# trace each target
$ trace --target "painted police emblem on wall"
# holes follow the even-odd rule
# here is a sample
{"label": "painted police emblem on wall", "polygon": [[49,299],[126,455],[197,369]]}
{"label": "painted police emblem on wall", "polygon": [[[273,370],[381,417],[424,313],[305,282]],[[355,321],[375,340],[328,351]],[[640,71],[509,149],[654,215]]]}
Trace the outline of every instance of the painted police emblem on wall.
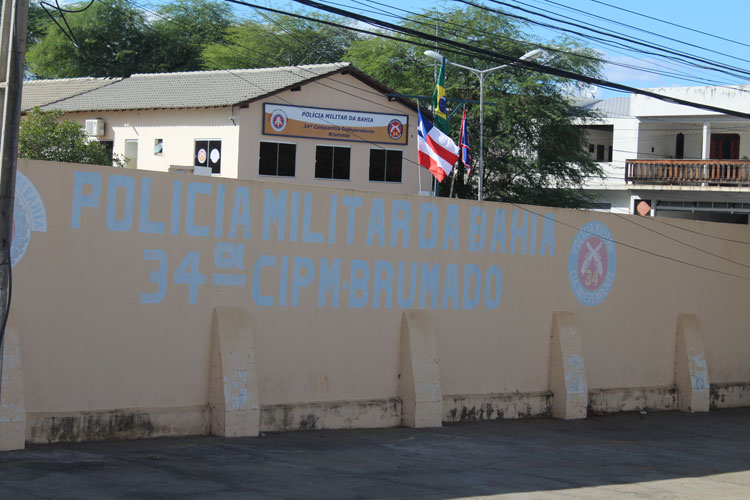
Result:
{"label": "painted police emblem on wall", "polygon": [[573,292],[580,302],[588,306],[595,306],[606,298],[612,286],[616,272],[616,247],[611,232],[605,224],[599,221],[591,221],[584,225],[577,234],[573,242],[569,257],[568,274],[571,287]]}
{"label": "painted police emblem on wall", "polygon": [[31,233],[35,231],[47,232],[47,224],[46,211],[41,196],[31,181],[21,172],[17,172],[14,207],[11,250],[11,265],[15,266],[22,258],[26,252],[31,238]]}

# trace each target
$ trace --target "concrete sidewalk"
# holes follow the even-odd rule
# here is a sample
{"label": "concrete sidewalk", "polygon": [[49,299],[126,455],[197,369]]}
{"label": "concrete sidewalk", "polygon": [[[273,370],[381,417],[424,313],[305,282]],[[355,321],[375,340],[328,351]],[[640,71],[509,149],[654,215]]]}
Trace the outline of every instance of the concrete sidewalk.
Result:
{"label": "concrete sidewalk", "polygon": [[454,424],[438,429],[418,430],[402,428],[369,430],[292,432],[253,438],[225,439],[206,437],[35,446],[23,451],[0,454],[0,498],[432,498],[441,499],[486,496],[509,498],[750,498],[750,409],[730,409],[701,414],[661,413],[642,415],[635,413],[591,417],[580,422],[539,419]]}

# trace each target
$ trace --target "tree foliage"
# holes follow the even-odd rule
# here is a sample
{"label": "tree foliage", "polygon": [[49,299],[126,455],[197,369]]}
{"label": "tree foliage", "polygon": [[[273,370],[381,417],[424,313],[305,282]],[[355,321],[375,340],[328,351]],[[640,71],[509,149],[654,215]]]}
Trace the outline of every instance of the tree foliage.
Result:
{"label": "tree foliage", "polygon": [[[207,45],[202,54],[203,66],[208,69],[229,68],[253,68],[338,62],[342,60],[351,44],[357,38],[354,32],[332,26],[290,16],[271,13],[263,15],[257,19],[251,19],[234,25],[228,29],[226,38]],[[309,16],[328,21],[327,16],[313,14]]]}
{"label": "tree foliage", "polygon": [[230,7],[226,3],[212,0],[177,0],[161,6],[149,17],[127,0],[99,0],[87,7],[88,2],[65,5],[66,13],[52,12],[57,24],[36,5],[32,10],[34,14],[29,25],[32,34],[26,56],[28,70],[37,78],[58,78],[87,76],[102,77],[121,77],[136,73],[189,71],[201,69],[201,53],[206,45],[222,40],[233,19]]}
{"label": "tree foliage", "polygon": [[[148,52],[148,45],[142,27],[146,17],[124,0],[106,0],[106,2],[95,1],[85,11],[74,13],[66,13],[64,23],[59,15],[55,17],[66,30],[64,31],[48,18],[43,20],[43,34],[37,42],[28,48],[26,58],[29,70],[38,78],[57,78],[87,76],[127,76],[139,70],[143,62],[143,53]],[[86,4],[73,4],[65,7],[70,10],[82,9]]]}
{"label": "tree foliage", "polygon": [[64,112],[58,111],[43,112],[39,108],[35,108],[21,122],[19,133],[18,155],[22,158],[60,162],[122,166],[122,162],[118,158],[112,159],[106,147],[98,141],[89,141],[86,132],[79,123],[69,120],[60,120]]}
{"label": "tree foliage", "polygon": [[[484,85],[484,199],[500,201],[559,206],[586,206],[590,201],[580,187],[587,177],[601,175],[601,171],[586,153],[586,132],[575,124],[589,113],[574,105],[567,96],[575,83],[517,67],[507,67],[486,75]],[[411,44],[376,37],[364,38],[354,43],[347,56],[357,67],[404,94],[430,96],[434,87],[435,65],[422,53],[428,48],[439,51],[451,61],[471,68],[490,69],[503,62],[485,59],[450,46],[427,47],[420,39],[400,35]],[[429,11],[405,21],[406,26],[424,32],[434,32],[434,19],[440,19],[440,37],[518,57],[539,46],[524,34],[524,26],[509,18],[472,7],[439,12]],[[463,166],[459,166],[454,191],[462,198],[476,198],[479,154],[479,79],[473,73],[448,65],[445,83],[447,97],[472,101],[466,104],[475,169],[466,180]],[[560,40],[550,49],[546,49],[543,64],[589,75],[598,75],[599,65],[594,52],[567,40]],[[458,143],[460,112],[451,121],[452,138]],[[440,193],[447,195],[451,184],[449,178],[440,185]],[[462,104],[449,101],[449,112]],[[430,106],[427,99],[422,105]]]}

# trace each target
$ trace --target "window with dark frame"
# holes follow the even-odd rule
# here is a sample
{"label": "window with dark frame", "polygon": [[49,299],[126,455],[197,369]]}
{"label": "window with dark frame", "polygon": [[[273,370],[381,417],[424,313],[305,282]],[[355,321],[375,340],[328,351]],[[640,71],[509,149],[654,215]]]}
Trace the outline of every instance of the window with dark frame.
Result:
{"label": "window with dark frame", "polygon": [[259,151],[259,175],[287,177],[294,177],[296,168],[296,144],[290,143],[282,143],[261,141]]}
{"label": "window with dark frame", "polygon": [[221,172],[221,154],[222,156],[221,140],[195,140],[194,159],[194,166],[209,167],[213,175]]}
{"label": "window with dark frame", "polygon": [[315,174],[315,178],[322,179],[350,180],[350,165],[351,149],[348,147],[322,146],[317,146],[316,151]]}
{"label": "window with dark frame", "polygon": [[389,150],[376,148],[370,150],[369,171],[369,180],[372,182],[394,182],[399,183],[402,179],[402,150]]}
{"label": "window with dark frame", "polygon": [[596,148],[596,161],[604,161],[605,155],[605,146],[603,145],[597,145]]}

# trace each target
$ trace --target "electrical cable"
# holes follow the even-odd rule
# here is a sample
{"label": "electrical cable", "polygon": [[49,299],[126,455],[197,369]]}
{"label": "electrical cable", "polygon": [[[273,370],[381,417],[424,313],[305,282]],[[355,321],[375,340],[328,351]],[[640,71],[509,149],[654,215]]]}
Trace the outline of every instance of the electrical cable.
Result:
{"label": "electrical cable", "polygon": [[644,229],[660,236],[688,247],[701,252],[731,263],[750,269],[750,265],[737,261],[728,258],[693,245],[672,237],[660,232],[642,225],[637,222],[631,217],[626,217],[616,213],[615,216]]}
{"label": "electrical cable", "polygon": [[[410,19],[419,24],[425,25],[428,23],[418,21],[416,17],[421,17],[429,21],[441,22],[443,26],[453,26],[466,32],[479,34],[485,37],[511,41],[517,43],[540,48],[550,53],[556,53],[568,55],[594,61],[600,63],[639,71],[666,77],[677,78],[688,81],[722,87],[733,84],[732,82],[722,81],[697,76],[677,70],[670,71],[658,70],[641,66],[632,65],[585,54],[571,52],[543,44],[527,42],[465,26],[431,16],[418,13],[386,4],[373,0],[364,0],[368,3],[383,6],[412,15],[412,19],[401,16],[397,16],[384,9],[378,9],[379,13],[403,20]],[[669,67],[654,61],[648,61],[653,65],[664,68]],[[626,52],[614,50],[615,52],[626,56]],[[352,0],[359,5],[363,3],[358,0]],[[333,5],[342,5],[335,2],[328,2]],[[647,62],[642,59],[634,58],[639,61]],[[589,38],[581,37],[581,39],[591,40]],[[610,49],[612,45],[606,44]]]}
{"label": "electrical cable", "polygon": [[610,4],[600,0],[590,0],[590,1],[639,16],[663,23],[669,25],[704,35],[743,46],[750,48],[750,44],[748,44],[724,37],[696,29],[692,28],[668,21],[631,10],[618,6]]}
{"label": "electrical cable", "polygon": [[[409,28],[397,26],[387,22],[340,9],[331,7],[312,0],[292,0],[298,3],[379,27],[437,42],[457,48],[475,52],[486,56],[493,57],[499,62],[512,63],[516,66],[567,79],[577,80],[582,82],[631,93],[648,96],[663,101],[716,112],[746,119],[750,119],[750,113],[727,109],[663,95],[658,93],[621,84],[569,71],[542,65],[532,61],[519,60],[509,55],[493,51],[477,48],[467,44],[447,39]],[[246,4],[238,0],[226,0],[236,3]],[[459,0],[466,4],[464,0]]]}
{"label": "electrical cable", "polygon": [[[608,32],[591,28],[585,25],[552,18],[543,14],[538,13],[498,0],[489,0],[494,3],[558,22],[563,23],[629,43],[660,51],[673,56],[669,56],[656,52],[643,52],[655,56],[679,60],[703,69],[707,69],[735,76],[742,75],[745,80],[750,74],[750,70],[737,67],[695,56],[679,51],[623,36],[613,31]],[[544,25],[548,27],[552,26],[529,18],[494,9],[466,0],[456,0],[462,3],[493,12],[500,15],[504,15],[520,19],[534,24]],[[584,36],[581,32],[557,26],[555,29]],[[695,61],[690,62],[684,58]]]}
{"label": "electrical cable", "polygon": [[[542,0],[544,1],[590,17],[645,33],[651,35],[688,46],[741,61],[750,63],[750,59],[745,59],[734,55],[728,54],[683,40],[671,37],[641,28],[625,23],[569,6],[553,0]],[[546,13],[559,15],[566,19],[575,19],[547,9],[543,9],[540,7],[535,7]],[[530,7],[532,6],[520,0],[510,0],[516,3]]]}
{"label": "electrical cable", "polygon": [[[599,234],[595,234],[584,230],[580,227],[552,218],[553,222],[577,231],[583,231],[587,233],[620,246],[653,256],[703,270],[716,273],[727,276],[750,281],[750,277],[740,275],[711,268],[654,252],[637,246],[615,240],[614,238],[608,238]],[[549,220],[548,216],[522,206],[516,203],[510,202],[509,204],[521,210]]]}
{"label": "electrical cable", "polygon": [[722,237],[708,234],[693,230],[677,225],[666,222],[663,218],[655,217],[644,217],[644,219],[668,226],[677,229],[690,233],[698,235],[705,237],[738,244],[746,245],[750,245],[750,241],[745,241]]}

